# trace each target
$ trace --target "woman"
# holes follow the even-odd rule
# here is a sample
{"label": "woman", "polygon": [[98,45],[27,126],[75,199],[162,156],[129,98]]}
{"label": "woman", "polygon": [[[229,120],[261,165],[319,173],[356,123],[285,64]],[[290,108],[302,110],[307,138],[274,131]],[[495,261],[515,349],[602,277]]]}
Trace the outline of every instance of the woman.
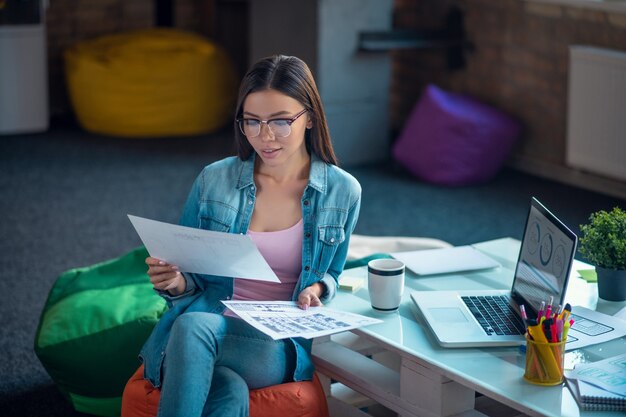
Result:
{"label": "woman", "polygon": [[334,296],[338,278],[344,267],[350,237],[359,215],[361,189],[357,181],[337,166],[321,101],[312,74],[304,62],[295,57],[273,56],[258,61],[244,77],[240,89],[236,112],[236,135],[238,154],[207,166],[193,184],[181,218],[182,225],[224,232],[249,234],[280,280],[280,284],[249,280],[181,273],[177,267],[154,258],[146,258],[151,282],[167,301],[170,308],[157,325],[141,352],[145,367],[145,377],[156,387],[161,386],[159,416],[248,416],[248,390],[293,381],[310,380],[314,370],[310,355],[312,341],[298,338],[275,341],[238,318],[225,312],[221,300],[294,300],[302,308],[320,305]]}

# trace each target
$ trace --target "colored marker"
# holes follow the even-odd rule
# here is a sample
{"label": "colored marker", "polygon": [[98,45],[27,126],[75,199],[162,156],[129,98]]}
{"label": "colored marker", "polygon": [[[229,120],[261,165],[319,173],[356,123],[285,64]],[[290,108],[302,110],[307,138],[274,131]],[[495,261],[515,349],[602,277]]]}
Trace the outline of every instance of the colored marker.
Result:
{"label": "colored marker", "polygon": [[553,323],[553,319],[552,318],[548,318],[542,321],[542,328],[544,335],[547,340],[548,343],[556,342],[553,340],[551,328]]}
{"label": "colored marker", "polygon": [[567,320],[564,324],[563,329],[562,340],[567,340],[567,335],[569,330],[571,326],[571,323],[568,321]]}
{"label": "colored marker", "polygon": [[559,342],[564,340],[563,337],[563,330],[564,324],[562,319],[558,319],[556,320],[557,340]]}
{"label": "colored marker", "polygon": [[532,340],[535,340],[535,337],[533,335],[533,331],[531,328],[537,326],[537,321],[534,319],[528,319],[526,329],[528,337]]}
{"label": "colored marker", "polygon": [[520,312],[522,317],[526,322],[528,319],[528,317],[526,312],[525,307],[522,303],[520,306]]}
{"label": "colored marker", "polygon": [[568,303],[567,303],[564,308],[562,314],[562,319],[565,321],[567,321],[571,312],[571,305]]}
{"label": "colored marker", "polygon": [[546,343],[548,342],[544,334],[540,324],[529,324],[528,330],[535,341],[542,343]]}

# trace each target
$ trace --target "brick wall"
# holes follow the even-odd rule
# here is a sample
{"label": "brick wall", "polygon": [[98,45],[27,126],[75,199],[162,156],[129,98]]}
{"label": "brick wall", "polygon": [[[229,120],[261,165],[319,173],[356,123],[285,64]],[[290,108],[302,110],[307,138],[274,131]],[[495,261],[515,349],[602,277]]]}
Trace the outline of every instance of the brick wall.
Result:
{"label": "brick wall", "polygon": [[[48,50],[50,97],[50,111],[52,116],[64,116],[71,113],[67,95],[63,71],[63,50],[77,42],[99,36],[129,30],[153,27],[155,20],[154,0],[52,0],[46,14]],[[202,0],[174,0],[176,27],[201,33],[207,29],[208,11]]]}
{"label": "brick wall", "polygon": [[454,72],[445,69],[445,54],[441,51],[411,50],[393,52],[393,67],[391,101],[392,127],[400,130],[426,83],[433,82],[446,89],[469,94],[510,113],[522,121],[526,127],[523,137],[514,152],[514,156],[550,165],[565,167],[565,153],[569,44],[584,44],[626,51],[626,13],[608,12],[517,0],[395,0],[394,25],[399,28],[415,29],[441,26],[449,6],[458,5],[465,12],[465,30],[476,48],[468,57],[466,69]]}
{"label": "brick wall", "polygon": [[[568,59],[568,45],[573,44],[587,44],[626,51],[626,13],[616,13],[518,0],[394,0],[394,25],[398,28],[419,29],[438,28],[443,22],[446,13],[453,4],[464,10],[466,31],[476,50],[467,55],[467,69],[453,72],[446,69],[445,53],[435,50],[403,50],[392,52],[393,71],[390,104],[392,129],[400,130],[427,82],[433,82],[449,90],[470,94],[519,118],[525,125],[524,135],[514,152],[515,156],[564,167],[566,126]],[[63,75],[62,50],[76,42],[103,34],[154,26],[154,0],[56,0],[51,2],[47,17],[51,114],[56,115],[71,114]],[[245,9],[246,0],[219,2],[221,9],[212,9],[214,2],[203,0],[175,0],[175,19],[177,27],[215,36],[232,52],[241,73],[247,68]]]}

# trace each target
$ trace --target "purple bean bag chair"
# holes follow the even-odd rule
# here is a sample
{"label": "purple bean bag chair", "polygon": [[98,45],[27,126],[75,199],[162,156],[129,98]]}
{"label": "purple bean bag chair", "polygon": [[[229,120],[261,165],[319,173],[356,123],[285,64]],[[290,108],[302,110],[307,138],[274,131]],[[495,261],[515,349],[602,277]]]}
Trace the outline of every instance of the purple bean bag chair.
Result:
{"label": "purple bean bag chair", "polygon": [[492,179],[502,166],[521,132],[521,124],[502,112],[466,96],[445,91],[433,85],[429,85],[416,105],[400,136],[394,145],[392,152],[395,159],[417,177],[425,181],[437,184],[455,186],[483,183]]}

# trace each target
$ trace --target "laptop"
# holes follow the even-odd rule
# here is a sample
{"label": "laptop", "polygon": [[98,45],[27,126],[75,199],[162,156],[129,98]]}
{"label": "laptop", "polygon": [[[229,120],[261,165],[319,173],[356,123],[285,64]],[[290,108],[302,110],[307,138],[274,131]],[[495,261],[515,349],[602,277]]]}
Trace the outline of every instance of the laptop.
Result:
{"label": "laptop", "polygon": [[411,293],[413,311],[423,318],[441,346],[452,347],[514,346],[524,344],[524,323],[521,317],[519,306],[523,304],[529,318],[536,318],[542,302],[548,303],[552,298],[554,310],[563,304],[570,271],[577,244],[577,236],[533,196],[531,202],[511,290],[416,291]]}

